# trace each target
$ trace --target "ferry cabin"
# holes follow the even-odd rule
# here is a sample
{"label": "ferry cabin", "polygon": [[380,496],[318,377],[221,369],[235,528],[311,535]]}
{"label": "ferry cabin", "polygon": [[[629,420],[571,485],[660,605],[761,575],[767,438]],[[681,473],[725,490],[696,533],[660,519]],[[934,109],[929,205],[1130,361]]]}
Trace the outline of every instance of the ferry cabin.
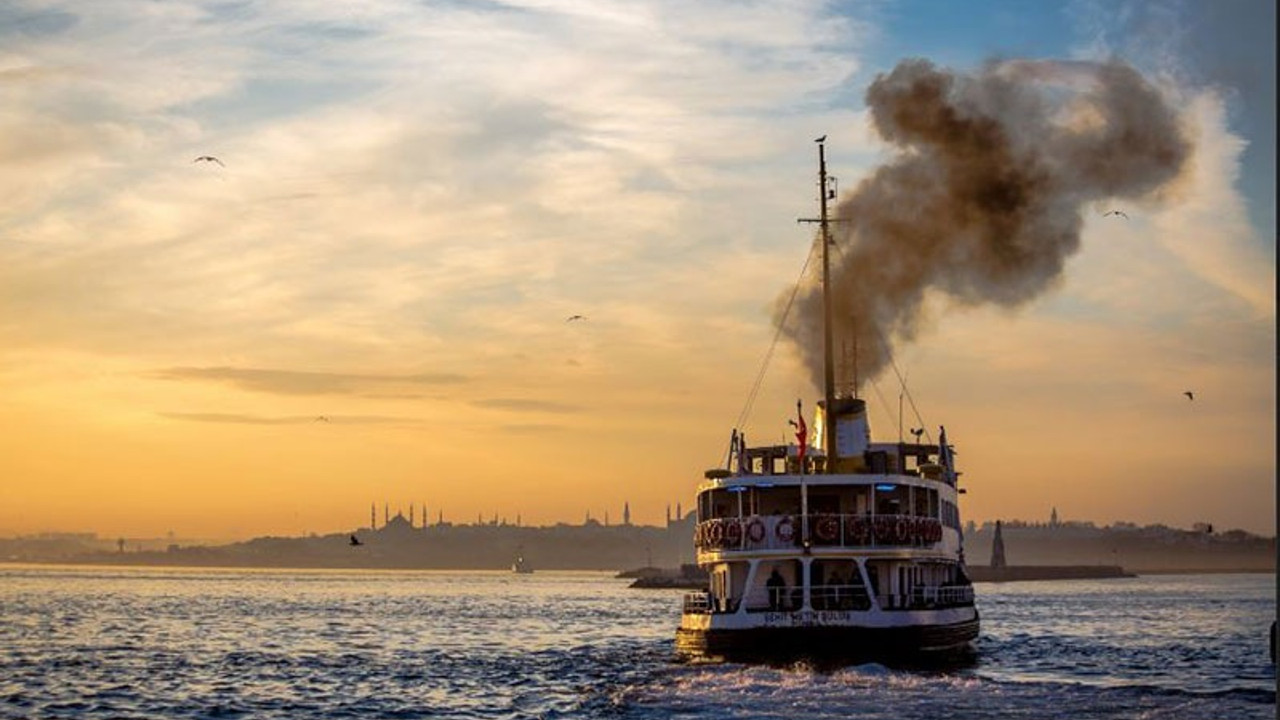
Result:
{"label": "ferry cabin", "polygon": [[870,443],[857,462],[843,462],[839,474],[823,474],[823,455],[804,457],[803,476],[796,445],[744,449],[737,474],[724,469],[710,470],[698,490],[695,541],[698,563],[710,571],[710,590],[686,597],[685,613],[714,615],[801,614],[805,623],[854,621],[860,615],[973,606],[973,591],[962,567],[961,540],[955,480],[935,461],[939,446],[901,443]]}

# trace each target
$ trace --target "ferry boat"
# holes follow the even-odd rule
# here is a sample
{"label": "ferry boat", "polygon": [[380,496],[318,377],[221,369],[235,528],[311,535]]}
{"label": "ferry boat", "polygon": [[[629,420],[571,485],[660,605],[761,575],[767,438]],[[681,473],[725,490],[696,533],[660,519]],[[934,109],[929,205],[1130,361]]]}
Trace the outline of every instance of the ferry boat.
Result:
{"label": "ferry boat", "polygon": [[[980,623],[972,585],[965,568],[954,453],[941,427],[937,444],[920,442],[923,432],[913,431],[915,442],[872,442],[864,399],[835,394],[832,366],[830,300],[825,305],[825,397],[817,404],[811,444],[802,413],[795,420],[797,444],[750,447],[735,429],[728,466],[708,470],[697,489],[695,539],[696,562],[709,574],[709,588],[686,594],[676,641],[677,654],[684,660],[773,661],[916,661],[970,656]],[[823,140],[818,141],[824,293],[829,284],[828,181]]]}
{"label": "ferry boat", "polygon": [[530,574],[534,572],[532,565],[527,561],[522,552],[519,552],[512,564],[511,569],[513,573],[520,574]]}

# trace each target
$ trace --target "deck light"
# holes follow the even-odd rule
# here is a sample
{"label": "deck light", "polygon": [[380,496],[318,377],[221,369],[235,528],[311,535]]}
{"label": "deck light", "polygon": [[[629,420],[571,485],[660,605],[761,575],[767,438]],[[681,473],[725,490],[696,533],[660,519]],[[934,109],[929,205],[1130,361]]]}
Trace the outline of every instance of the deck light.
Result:
{"label": "deck light", "polygon": [[890,492],[896,489],[897,486],[893,484],[878,484],[874,486],[876,491]]}

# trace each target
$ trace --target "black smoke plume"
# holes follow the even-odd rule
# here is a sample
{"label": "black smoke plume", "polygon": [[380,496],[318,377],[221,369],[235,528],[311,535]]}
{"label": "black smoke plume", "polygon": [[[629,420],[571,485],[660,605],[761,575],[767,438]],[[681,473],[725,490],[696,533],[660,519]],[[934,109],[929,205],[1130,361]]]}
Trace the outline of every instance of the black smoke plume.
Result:
{"label": "black smoke plume", "polygon": [[[1151,195],[1177,177],[1192,149],[1174,109],[1153,85],[1126,63],[992,62],[973,75],[953,72],[914,58],[875,78],[865,96],[876,131],[896,148],[896,154],[839,201],[834,211],[832,266],[834,333],[838,372],[849,376],[853,370],[838,359],[856,347],[858,378],[874,378],[889,364],[894,345],[913,340],[919,331],[926,292],[941,292],[960,305],[996,304],[1015,308],[1040,295],[1061,276],[1066,259],[1078,250],[1084,212],[1104,200],[1132,200]],[[822,386],[822,302],[819,276],[802,288],[784,331],[799,347],[817,388]]]}

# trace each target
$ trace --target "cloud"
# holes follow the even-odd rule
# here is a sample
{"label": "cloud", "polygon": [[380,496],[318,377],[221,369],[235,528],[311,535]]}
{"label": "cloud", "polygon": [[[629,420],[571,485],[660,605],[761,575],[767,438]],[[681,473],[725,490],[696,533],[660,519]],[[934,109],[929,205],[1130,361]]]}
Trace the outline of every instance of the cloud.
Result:
{"label": "cloud", "polygon": [[446,373],[405,375],[378,375],[313,372],[269,369],[219,367],[175,367],[150,372],[146,375],[156,379],[178,381],[208,381],[229,383],[243,390],[288,395],[337,394],[362,394],[370,388],[379,388],[387,386],[450,385],[468,382],[464,376]]}
{"label": "cloud", "polygon": [[471,404],[481,408],[506,410],[518,412],[535,412],[559,414],[568,414],[580,412],[582,408],[578,406],[552,401],[516,398],[493,398],[477,400]]}
{"label": "cloud", "polygon": [[159,416],[173,420],[196,422],[259,425],[303,425],[322,424],[326,425],[377,424],[401,424],[417,422],[407,418],[379,416],[267,416],[226,413],[158,412]]}

